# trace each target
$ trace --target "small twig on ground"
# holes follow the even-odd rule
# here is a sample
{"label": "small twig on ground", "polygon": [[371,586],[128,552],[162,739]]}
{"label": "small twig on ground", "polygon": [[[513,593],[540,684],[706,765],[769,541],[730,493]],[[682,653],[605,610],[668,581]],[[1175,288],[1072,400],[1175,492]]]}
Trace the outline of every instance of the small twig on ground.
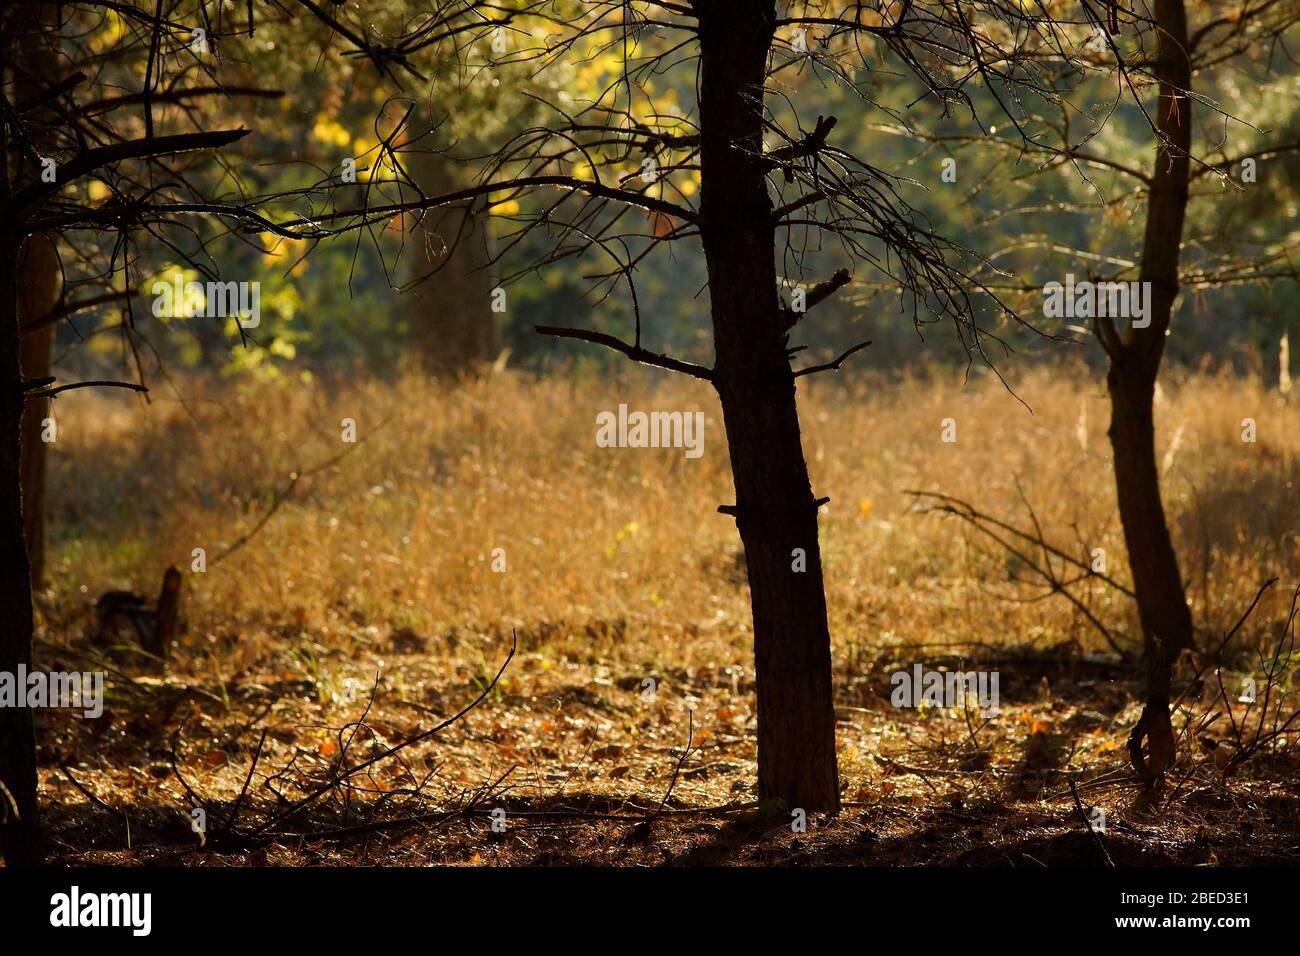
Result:
{"label": "small twig on ground", "polygon": [[1106,848],[1097,830],[1092,826],[1079,797],[1075,781],[1070,779],[1069,784],[1075,807],[1085,829],[1090,833],[1092,838],[1107,866],[1113,868],[1115,865]]}
{"label": "small twig on ground", "polygon": [[[512,646],[508,656],[492,679],[476,698],[455,714],[432,727],[413,735],[390,747],[350,769],[343,776],[344,780],[361,772],[381,761],[436,734],[457,721],[479,705],[494,689],[516,652],[518,645],[517,636],[512,629]],[[338,779],[332,779],[323,785],[317,787],[295,802],[286,810],[272,817],[250,832],[248,837],[255,837],[291,817],[336,787]]]}
{"label": "small twig on ground", "polygon": [[229,828],[233,831],[238,821],[238,817],[244,798],[248,791],[255,770],[261,755],[269,729],[264,727],[246,777],[242,787],[233,805],[229,819]]}
{"label": "small twig on ground", "polygon": [[[177,745],[185,724],[181,723],[172,734],[169,756],[170,764],[173,774],[181,785],[190,801],[192,808],[202,808],[206,811],[207,803],[196,794],[179,770],[177,754]],[[218,817],[221,821],[223,832],[230,832],[229,819],[218,813]]]}
{"label": "small twig on ground", "polygon": [[673,791],[683,765],[690,753],[690,749],[693,742],[693,710],[689,710],[688,715],[688,741],[676,766],[666,792],[657,810],[650,816],[649,820],[654,820],[662,813]]}
{"label": "small twig on ground", "polygon": [[[66,763],[59,765],[64,775],[80,793],[95,805],[116,817],[118,813],[122,813],[127,822],[127,833],[128,845],[130,840],[130,822],[124,810],[119,810],[111,806],[94,794],[74,777]],[[139,825],[156,833],[161,833],[158,829],[146,823],[140,823]]]}

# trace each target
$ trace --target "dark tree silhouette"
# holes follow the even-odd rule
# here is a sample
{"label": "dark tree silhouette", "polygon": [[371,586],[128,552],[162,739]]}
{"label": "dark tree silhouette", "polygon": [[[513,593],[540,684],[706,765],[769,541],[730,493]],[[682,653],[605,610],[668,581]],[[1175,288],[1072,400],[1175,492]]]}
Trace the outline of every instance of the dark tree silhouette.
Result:
{"label": "dark tree silhouette", "polygon": [[[1179,289],[1179,258],[1188,197],[1188,179],[1193,110],[1190,98],[1191,77],[1186,16],[1182,0],[1154,0],[1156,47],[1153,72],[1159,88],[1155,116],[1157,148],[1149,185],[1145,230],[1138,281],[1150,283],[1150,326],[1144,329],[1131,327],[1122,339],[1110,317],[1096,319],[1097,333],[1111,362],[1107,378],[1112,410],[1109,436],[1113,450],[1116,491],[1144,639],[1146,698],[1143,711],[1128,743],[1135,767],[1149,780],[1161,776],[1173,757],[1174,741],[1169,712],[1171,674],[1174,661],[1183,650],[1193,648],[1192,620],[1160,496],[1153,413],[1154,390],[1167,333]],[[1146,758],[1142,752],[1143,736],[1147,742]]]}
{"label": "dark tree silhouette", "polygon": [[[19,360],[16,264],[33,235],[110,234],[107,275],[121,272],[137,233],[215,223],[307,242],[362,233],[393,218],[449,209],[472,213],[505,201],[528,203],[495,250],[500,263],[533,234],[550,238],[550,251],[524,271],[580,260],[606,264],[595,278],[606,294],[625,284],[635,313],[630,340],[598,329],[545,327],[541,332],[609,347],[636,361],[710,381],[722,402],[736,498],[718,509],[735,519],[746,557],[755,632],[760,800],[813,812],[839,809],[830,640],[818,537],[818,506],[802,451],[796,388],[799,377],[838,369],[864,342],[823,363],[800,357],[805,311],[866,270],[891,287],[897,307],[917,323],[947,319],[973,356],[1006,347],[994,329],[1014,314],[987,280],[988,262],[933,231],[904,198],[905,182],[835,143],[835,117],[802,117],[781,75],[806,69],[871,101],[867,67],[880,55],[898,68],[892,80],[949,107],[975,111],[968,85],[981,85],[1026,144],[1048,149],[1018,122],[1021,98],[1055,99],[1073,70],[1049,18],[1014,0],[965,6],[940,2],[842,4],[650,0],[571,3],[554,0],[437,3],[398,36],[376,37],[363,10],[300,3],[394,83],[418,77],[420,56],[451,54],[483,69],[488,45],[505,31],[512,58],[539,70],[614,50],[622,57],[622,76],[573,115],[552,104],[553,120],[498,145],[472,185],[430,197],[405,170],[395,134],[379,150],[393,180],[345,188],[332,178],[292,196],[207,196],[183,166],[185,156],[230,146],[245,131],[195,129],[193,115],[162,125],[154,110],[192,95],[174,74],[160,87],[165,52],[183,52],[198,21],[216,46],[255,27],[231,13],[212,23],[202,1],[178,16],[178,5],[69,3],[70,16],[96,16],[110,7],[132,27],[120,60],[139,93],[105,95],[72,69],[28,103],[15,102],[11,71],[4,78],[5,97],[0,367],[0,669],[31,662],[32,609],[22,522],[20,426],[25,399],[52,397],[67,387],[23,380]],[[671,244],[705,255],[714,359],[708,367],[648,347],[636,298],[637,263]],[[35,859],[35,764],[30,714],[0,711],[0,775],[23,815],[0,831],[7,860]],[[695,103],[681,118],[659,115],[641,88],[655,75],[675,70],[694,77]],[[830,278],[809,273],[808,252],[825,244],[840,250],[845,262]],[[44,138],[59,157],[57,182],[43,182],[33,143]],[[108,186],[112,198],[95,204],[68,187],[93,177]],[[699,195],[687,195],[673,177],[696,172]],[[265,5],[270,16],[294,6]]]}
{"label": "dark tree silhouette", "polygon": [[[1195,78],[1250,67],[1266,72],[1286,32],[1300,22],[1300,10],[1287,4],[1240,2],[1224,8],[1181,0],[1157,0],[1149,8],[1109,6],[1104,27],[1100,14],[1084,2],[1079,19],[1055,21],[1053,46],[1077,78],[1104,77],[1116,100],[1078,132],[1071,133],[1070,114],[1078,104],[1048,101],[1054,111],[1026,114],[1026,122],[1051,131],[1050,138],[1008,141],[965,135],[926,136],[934,144],[1040,154],[1045,169],[1065,165],[1104,200],[1088,173],[1099,168],[1128,180],[1146,207],[1134,268],[1120,267],[1101,274],[1085,256],[1072,259],[1099,282],[1129,281],[1150,282],[1149,325],[1118,327],[1113,316],[1094,316],[1090,327],[1106,354],[1112,414],[1109,430],[1118,508],[1133,580],[1131,591],[1057,549],[1049,549],[1085,571],[1079,582],[1101,577],[1135,601],[1142,635],[1144,708],[1128,738],[1133,768],[1148,785],[1158,784],[1174,755],[1175,738],[1170,717],[1172,671],[1181,652],[1195,647],[1194,623],[1162,501],[1155,447],[1154,400],[1157,379],[1180,294],[1187,283],[1199,289],[1297,279],[1283,249],[1235,248],[1228,214],[1213,235],[1218,251],[1206,253],[1204,236],[1185,238],[1185,223],[1197,180],[1212,176],[1236,190],[1242,185],[1233,179],[1243,160],[1268,158],[1300,150],[1293,138],[1283,138],[1245,152],[1231,152],[1232,136],[1198,151],[1192,140],[1197,111],[1228,130],[1264,132],[1196,89]],[[1153,154],[1149,171],[1120,153],[1095,148],[1111,113],[1122,102],[1132,103],[1142,116]],[[1021,533],[953,498],[938,506],[987,530],[996,527],[1046,549],[1048,542]],[[1040,295],[1040,284],[996,283],[1003,293]],[[1089,613],[1090,622],[1119,650],[1110,631]],[[1074,601],[1066,586],[1051,576],[1052,589]],[[1202,21],[1189,24],[1189,8],[1201,14]],[[1222,188],[1203,195],[1221,201]],[[1081,208],[1070,203],[1067,215]]]}
{"label": "dark tree silhouette", "polygon": [[[132,318],[134,244],[144,235],[165,245],[207,276],[214,274],[202,251],[214,233],[242,224],[297,239],[311,232],[284,230],[255,208],[278,197],[229,196],[213,185],[221,176],[193,176],[195,166],[246,135],[246,129],[206,129],[207,115],[190,108],[204,99],[226,102],[278,93],[262,89],[225,87],[212,78],[210,57],[224,40],[252,32],[253,20],[214,22],[204,2],[51,4],[36,0],[15,0],[0,10],[0,278],[0,672],[33,667],[32,566],[26,536],[29,528],[38,567],[42,553],[40,507],[43,491],[43,456],[36,447],[47,401],[83,386],[119,386],[146,393]],[[38,863],[43,854],[36,796],[36,754],[31,710],[24,706],[0,708],[0,853],[8,864]],[[136,381],[56,383],[48,373],[50,332],[57,321],[107,302],[125,303],[126,320],[120,330],[135,361]],[[49,290],[60,273],[65,277],[62,296],[50,302]],[[108,198],[91,198],[89,182],[102,186]],[[288,16],[287,8],[267,4],[270,16]],[[175,243],[176,234],[192,239],[189,252]],[[116,36],[107,51],[99,37],[106,31]],[[30,506],[24,514],[24,483],[30,483]],[[307,3],[302,12],[316,20],[315,4]],[[205,236],[194,223],[216,224]],[[99,289],[93,294],[73,294],[80,289]]]}
{"label": "dark tree silhouette", "polygon": [[[1244,59],[1273,43],[1300,19],[1300,12],[1286,5],[1240,3],[1230,16],[1210,17],[1195,31],[1189,28],[1188,6],[1182,0],[1154,0],[1150,18],[1138,21],[1154,50],[1148,73],[1157,90],[1152,119],[1155,153],[1150,174],[1143,179],[1147,201],[1137,280],[1150,283],[1150,326],[1119,332],[1110,316],[1094,320],[1095,331],[1110,361],[1107,381],[1112,407],[1110,430],[1117,495],[1144,640],[1145,700],[1143,711],[1129,738],[1132,765],[1150,786],[1159,781],[1174,757],[1175,739],[1170,717],[1172,670],[1182,650],[1195,650],[1193,621],[1161,498],[1155,444],[1153,405],[1157,378],[1180,291],[1185,225],[1195,162],[1205,172],[1213,168],[1194,155],[1193,128],[1198,105],[1205,101],[1195,91],[1194,76],[1227,61]],[[1254,282],[1274,281],[1282,275],[1265,263],[1256,263]],[[1218,174],[1230,175],[1240,159],[1227,157]],[[1197,281],[1204,287],[1215,279],[1205,274]],[[1296,144],[1279,144],[1282,150],[1293,150]]]}
{"label": "dark tree silhouette", "polygon": [[[829,813],[839,809],[830,642],[818,537],[818,506],[803,456],[795,384],[804,375],[837,369],[863,342],[828,362],[795,364],[801,346],[790,344],[806,309],[849,282],[856,265],[879,271],[916,322],[949,319],[969,351],[982,357],[1000,341],[987,326],[1012,314],[979,274],[980,257],[933,233],[900,194],[901,181],[832,143],[833,116],[806,123],[781,89],[780,73],[809,67],[829,82],[841,83],[863,96],[861,68],[876,53],[897,59],[919,94],[973,110],[966,83],[994,85],[1010,99],[996,99],[1004,116],[1016,93],[1052,97],[1062,77],[1044,20],[1015,3],[988,3],[977,26],[959,6],[941,3],[874,4],[665,2],[493,3],[439,7],[396,41],[388,39],[376,53],[399,71],[421,52],[450,45],[476,69],[487,61],[480,52],[499,30],[511,37],[513,59],[542,68],[609,49],[621,51],[624,73],[594,102],[572,115],[554,107],[555,122],[526,131],[498,149],[475,185],[445,195],[339,210],[312,218],[317,227],[357,231],[392,216],[488,199],[491,204],[524,198],[533,204],[498,243],[500,259],[536,231],[554,239],[552,250],[524,271],[568,260],[603,257],[611,266],[595,276],[606,292],[625,283],[635,311],[631,341],[594,328],[538,327],[541,333],[604,345],[636,361],[709,380],[721,400],[737,499],[718,508],[735,519],[745,551],[754,620],[760,801]],[[647,348],[636,298],[636,264],[668,243],[698,244],[706,257],[714,363],[708,367]],[[696,107],[678,120],[658,116],[639,87],[647,79],[685,63],[696,66]],[[828,279],[804,275],[808,248],[828,239],[844,252],[845,266]],[[697,171],[702,185],[697,199],[686,195],[672,178]],[[339,24],[340,33],[356,37],[361,29]],[[547,34],[545,44],[533,39],[539,24]]]}

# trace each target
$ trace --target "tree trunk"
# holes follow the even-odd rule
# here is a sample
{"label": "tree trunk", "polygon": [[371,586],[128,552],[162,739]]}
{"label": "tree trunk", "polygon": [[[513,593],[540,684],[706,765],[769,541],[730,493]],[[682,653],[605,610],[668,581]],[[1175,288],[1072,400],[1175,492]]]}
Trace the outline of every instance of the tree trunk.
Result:
{"label": "tree trunk", "polygon": [[[415,232],[415,246],[409,281],[415,283],[406,293],[410,331],[422,365],[429,374],[445,378],[474,373],[495,359],[502,348],[496,313],[491,310],[491,285],[486,269],[485,220],[480,199],[478,220],[464,223],[465,207],[458,205],[429,211]],[[442,195],[464,187],[455,177],[448,158],[439,154],[411,152],[408,157],[408,170],[427,196]]]}
{"label": "tree trunk", "polygon": [[[1120,512],[1143,632],[1146,682],[1144,710],[1128,741],[1134,767],[1150,784],[1155,782],[1173,760],[1174,741],[1169,712],[1172,667],[1181,650],[1192,646],[1192,621],[1161,501],[1154,443],[1153,410],[1154,378],[1132,365],[1133,357],[1125,352],[1113,359],[1108,380],[1112,405],[1110,432]],[[1144,759],[1141,748],[1144,735],[1147,741],[1148,754]]]}
{"label": "tree trunk", "polygon": [[[15,98],[20,101],[34,98],[63,79],[58,56],[60,12],[59,7],[34,5],[26,9],[15,9],[6,25],[7,49]],[[33,587],[40,587],[44,581],[45,548],[45,507],[47,444],[41,440],[43,421],[49,413],[49,399],[34,399],[27,402],[22,425],[22,479],[29,563]],[[54,235],[29,236],[21,248],[22,259],[18,274],[18,321],[20,326],[46,317],[59,303],[59,263]],[[55,324],[47,324],[20,334],[20,366],[25,379],[49,376]],[[44,125],[61,121],[47,108],[42,107],[28,115],[36,148],[43,152],[48,145]]]}
{"label": "tree trunk", "polygon": [[[42,438],[43,422],[49,413],[49,399],[30,399],[24,411],[22,430],[22,481],[25,517],[25,530],[32,583],[37,589],[43,584],[45,560],[45,519],[47,444]],[[36,234],[24,244],[18,317],[21,326],[36,321],[48,315],[58,304],[58,263],[57,252],[51,237]],[[47,377],[51,371],[51,352],[56,324],[48,323],[21,333],[20,363],[24,379]]]}
{"label": "tree trunk", "polygon": [[[696,3],[700,19],[701,208],[716,356],[715,383],[721,402],[736,493],[736,521],[745,551],[752,602],[757,693],[759,799],[811,812],[836,812],[839,807],[830,643],[818,539],[817,509],[802,450],[795,389],[777,295],[774,222],[762,158],[762,87],[776,17],[772,2],[758,2],[741,11],[726,3]],[[795,570],[797,548],[805,554],[806,570]]]}
{"label": "tree trunk", "polygon": [[[1124,531],[1144,639],[1146,694],[1143,713],[1128,740],[1133,765],[1150,785],[1158,781],[1173,759],[1174,739],[1169,715],[1171,672],[1180,651],[1193,645],[1191,616],[1161,500],[1154,444],[1153,397],[1165,341],[1179,287],[1179,256],[1188,195],[1188,175],[1192,117],[1186,19],[1183,0],[1157,0],[1154,6],[1159,42],[1155,72],[1159,82],[1156,122],[1160,134],[1150,189],[1139,280],[1150,283],[1150,326],[1142,329],[1129,328],[1121,342],[1111,330],[1101,336],[1110,358],[1108,385],[1112,406],[1110,431],[1120,516]],[[1148,753],[1141,751],[1144,736]]]}
{"label": "tree trunk", "polygon": [[[20,667],[32,668],[33,608],[25,537],[22,498],[21,443],[23,399],[17,312],[18,286],[17,267],[22,244],[14,233],[0,234],[0,671],[15,675]],[[0,780],[8,794],[0,792],[0,849],[7,865],[39,863],[42,857],[36,807],[37,777],[33,717],[30,707],[0,707]]]}
{"label": "tree trunk", "polygon": [[[31,670],[34,626],[30,570],[24,532],[22,441],[24,398],[18,309],[23,265],[24,238],[13,223],[5,222],[0,227],[0,671],[15,675],[20,668]],[[7,865],[38,864],[43,860],[43,844],[37,812],[37,770],[33,714],[28,706],[0,707],[0,853]],[[44,62],[42,24],[55,23],[54,10],[21,7],[5,11],[0,38],[0,83],[14,82],[15,88],[33,89],[29,63],[34,59]],[[8,202],[14,187],[13,165],[17,152],[10,145],[10,123],[0,124],[0,202]]]}

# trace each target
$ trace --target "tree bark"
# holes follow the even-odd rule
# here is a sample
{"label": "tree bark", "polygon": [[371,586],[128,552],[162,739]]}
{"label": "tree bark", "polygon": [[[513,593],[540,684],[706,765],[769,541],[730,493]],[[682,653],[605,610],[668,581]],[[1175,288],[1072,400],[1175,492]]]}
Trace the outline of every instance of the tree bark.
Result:
{"label": "tree bark", "polygon": [[[12,66],[11,77],[16,100],[33,99],[60,80],[58,55],[60,11],[55,6],[34,6],[13,11],[6,27],[8,38],[6,52]],[[45,505],[47,444],[41,440],[42,422],[48,414],[49,399],[34,399],[28,402],[24,413],[22,474],[24,493],[25,525],[33,587],[40,587],[44,578],[45,538]],[[31,236],[22,244],[18,298],[18,320],[21,326],[46,317],[57,305],[59,293],[59,263],[54,235]],[[20,363],[25,378],[49,376],[55,324],[45,324],[20,334]],[[40,107],[26,118],[33,121],[29,131],[38,150],[48,146],[44,125],[61,121],[48,107]]]}
{"label": "tree bark", "polygon": [[[766,63],[775,23],[775,6],[770,0],[742,5],[697,2],[700,23],[701,209],[716,357],[714,380],[721,402],[736,493],[735,516],[745,551],[753,614],[758,717],[758,798],[811,812],[836,812],[839,806],[830,643],[818,539],[817,509],[802,450],[794,376],[788,357],[777,290],[774,224],[762,157],[762,97]],[[796,548],[804,552],[807,570],[796,570]]]}
{"label": "tree bark", "polygon": [[[0,671],[15,675],[20,667],[30,670],[32,663],[33,616],[30,576],[24,534],[21,443],[23,400],[17,308],[18,290],[17,268],[22,243],[15,233],[0,233]],[[37,777],[33,715],[28,706],[0,707],[0,780],[8,794],[0,793],[0,852],[8,865],[40,863],[42,854],[36,802]]]}
{"label": "tree bark", "polygon": [[[0,223],[0,671],[15,675],[20,667],[30,671],[33,663],[34,616],[23,502],[23,438],[24,396],[19,318],[25,247],[31,247],[15,222]],[[0,707],[0,853],[7,865],[36,864],[43,860],[43,840],[37,812],[37,768],[33,714],[28,706]],[[43,29],[56,22],[55,11],[28,7],[4,10],[0,31],[0,82],[30,89],[40,81],[31,76],[31,62],[45,62]],[[9,122],[0,124],[0,201],[7,203],[12,195],[16,150],[11,149]]]}
{"label": "tree bark", "polygon": [[[486,270],[485,223],[480,199],[478,220],[462,226],[466,208],[460,205],[431,210],[415,232],[415,253],[411,260],[410,281],[417,283],[406,292],[409,325],[422,366],[430,375],[453,378],[463,374],[473,374],[496,358],[502,347],[496,314],[491,311],[491,284]],[[412,152],[407,161],[408,171],[427,195],[442,195],[464,187],[454,176],[448,157],[432,153]]]}
{"label": "tree bark", "polygon": [[[49,398],[29,399],[24,410],[22,430],[22,478],[26,535],[32,584],[38,588],[43,584],[45,561],[45,512],[48,445],[42,438],[43,422],[49,414]],[[58,304],[58,263],[57,252],[51,237],[41,234],[30,238],[24,245],[18,315],[20,326],[37,321],[48,315]],[[51,352],[56,324],[48,323],[20,333],[20,362],[23,376],[28,379],[47,377],[51,371]]]}
{"label": "tree bark", "polygon": [[1133,766],[1151,785],[1160,779],[1173,759],[1174,741],[1169,711],[1172,668],[1181,650],[1193,647],[1192,620],[1161,499],[1154,441],[1153,406],[1154,390],[1179,284],[1179,258],[1188,194],[1192,115],[1186,17],[1182,0],[1156,0],[1154,7],[1159,42],[1155,70],[1159,83],[1156,120],[1159,133],[1138,280],[1150,283],[1150,326],[1142,329],[1129,328],[1121,341],[1112,327],[1102,327],[1102,340],[1110,359],[1108,386],[1113,411],[1109,432],[1113,453],[1118,502],[1144,637],[1146,692],[1143,712],[1128,741]]}

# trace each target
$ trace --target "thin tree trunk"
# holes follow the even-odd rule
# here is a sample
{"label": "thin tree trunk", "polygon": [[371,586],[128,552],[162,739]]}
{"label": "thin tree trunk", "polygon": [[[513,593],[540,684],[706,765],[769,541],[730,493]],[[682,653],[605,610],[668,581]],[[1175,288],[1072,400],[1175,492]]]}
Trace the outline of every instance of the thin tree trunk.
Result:
{"label": "thin tree trunk", "polygon": [[[1155,454],[1152,409],[1154,379],[1124,364],[1132,359],[1125,355],[1113,360],[1108,380],[1112,404],[1110,433],[1120,512],[1144,637],[1145,693],[1144,710],[1130,737],[1129,746],[1134,767],[1150,783],[1158,779],[1173,760],[1174,740],[1169,712],[1172,667],[1182,649],[1192,647],[1192,621],[1161,501]],[[1144,736],[1148,752],[1141,754]]]}
{"label": "thin tree trunk", "polygon": [[1102,327],[1102,340],[1110,358],[1108,385],[1113,409],[1109,435],[1113,451],[1118,501],[1144,638],[1146,693],[1144,711],[1128,740],[1134,767],[1151,784],[1158,780],[1173,759],[1174,743],[1169,711],[1172,667],[1182,649],[1193,647],[1192,620],[1161,500],[1154,442],[1153,407],[1155,385],[1179,284],[1179,256],[1188,195],[1188,175],[1192,117],[1186,19],[1183,0],[1156,0],[1154,7],[1159,41],[1155,71],[1160,83],[1156,117],[1159,137],[1149,196],[1139,280],[1150,283],[1150,327],[1128,330],[1121,342],[1112,328]]}
{"label": "thin tree trunk", "polygon": [[[836,812],[839,807],[830,643],[818,539],[817,509],[802,450],[795,389],[777,295],[774,224],[762,159],[761,101],[766,61],[774,30],[775,10],[772,2],[758,2],[739,10],[727,3],[699,3],[701,56],[700,101],[703,241],[707,263],[716,357],[715,384],[721,401],[736,493],[736,521],[745,551],[752,602],[758,710],[759,800],[778,800],[809,812]],[[806,556],[806,570],[796,570],[796,550]]]}
{"label": "thin tree trunk", "polygon": [[[36,6],[13,11],[7,24],[8,46],[14,95],[18,101],[33,99],[62,79],[57,55],[60,13],[56,6]],[[26,534],[33,587],[40,587],[44,580],[46,467],[48,446],[41,439],[50,401],[37,399],[27,402],[22,428],[23,454],[22,469]],[[30,236],[21,246],[22,259],[18,274],[18,321],[20,326],[42,319],[56,307],[59,294],[59,261],[53,235]],[[47,324],[20,334],[20,361],[23,374],[28,379],[49,376],[55,325]],[[29,115],[38,151],[47,146],[41,127],[54,115],[42,107]]]}
{"label": "thin tree trunk", "polygon": [[[0,671],[15,675],[20,667],[30,669],[32,662],[33,613],[30,578],[25,541],[21,483],[21,442],[23,399],[17,309],[17,272],[21,243],[15,233],[0,234]],[[25,706],[0,708],[0,780],[6,792],[0,794],[0,852],[8,865],[41,862],[42,854],[36,802],[37,775],[32,710]]]}
{"label": "thin tree trunk", "polygon": [[[25,518],[25,529],[33,587],[39,588],[44,581],[46,474],[48,445],[43,439],[43,423],[49,412],[49,399],[32,399],[27,402],[23,417],[22,436],[22,478]],[[58,302],[58,257],[52,238],[37,234],[24,244],[18,317],[21,326],[42,319],[54,309]],[[45,324],[21,333],[21,368],[25,379],[43,378],[50,374],[55,324]]]}
{"label": "thin tree trunk", "polygon": [[[13,223],[0,223],[0,671],[16,676],[19,669],[31,670],[34,626],[31,581],[24,528],[22,434],[25,399],[18,314],[24,246],[29,245]],[[37,770],[33,714],[28,706],[0,707],[0,854],[8,865],[41,863],[43,856],[43,842],[37,812]],[[22,7],[3,11],[4,21],[0,26],[0,83],[30,84],[24,66],[42,43],[42,23],[54,23],[52,11]],[[12,165],[16,151],[11,149],[9,122],[0,124],[0,202],[8,203],[14,186]]]}

